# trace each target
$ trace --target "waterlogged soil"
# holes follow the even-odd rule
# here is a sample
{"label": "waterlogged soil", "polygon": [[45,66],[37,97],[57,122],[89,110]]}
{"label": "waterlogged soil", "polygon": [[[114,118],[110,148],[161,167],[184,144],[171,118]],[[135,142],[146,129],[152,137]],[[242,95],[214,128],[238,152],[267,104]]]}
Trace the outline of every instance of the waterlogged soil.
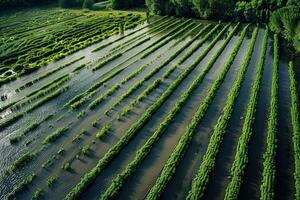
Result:
{"label": "waterlogged soil", "polygon": [[[0,93],[8,98],[4,101],[0,101],[0,108],[23,99],[31,92],[42,87],[61,75],[70,74],[70,79],[56,89],[69,85],[69,89],[57,97],[34,110],[0,131],[0,199],[5,199],[15,186],[34,172],[38,175],[29,186],[17,195],[17,199],[31,199],[37,189],[43,189],[42,199],[62,199],[79,182],[81,177],[92,169],[111,147],[117,143],[126,132],[167,89],[192,62],[204,51],[225,25],[220,26],[191,56],[179,66],[141,101],[134,106],[131,111],[119,120],[115,119],[120,111],[138,97],[144,90],[173,66],[177,65],[179,59],[213,28],[212,26],[168,64],[144,83],[105,116],[104,112],[136,83],[142,80],[152,70],[157,67],[201,30],[209,21],[194,21],[203,25],[183,39],[175,46],[171,47],[178,39],[190,29],[166,43],[159,49],[142,59],[141,55],[151,49],[150,44],[163,42],[162,37],[175,27],[171,27],[155,36],[154,35],[170,24],[181,19],[167,17],[156,24],[151,24],[162,17],[156,16],[133,29],[145,28],[110,45],[96,52],[91,52],[100,45],[117,39],[121,35],[116,35],[81,50],[29,75],[23,76],[12,82],[4,85],[0,89]],[[116,199],[143,199],[155,182],[171,153],[188,126],[200,103],[205,97],[229,57],[237,42],[243,26],[241,25],[203,80],[192,93],[163,134],[155,144],[146,159],[138,166],[136,171],[126,181]],[[248,49],[253,26],[248,32],[236,57],[202,120],[199,124],[190,144],[176,171],[162,195],[160,199],[184,199],[190,188],[191,182],[201,163],[216,122],[222,111],[228,95]],[[98,199],[110,185],[117,174],[121,173],[134,158],[137,151],[144,145],[195,78],[203,69],[231,31],[232,25],[197,66],[181,83],[131,140],[97,177],[94,183],[90,185],[80,198],[85,199]],[[223,199],[230,169],[233,160],[238,137],[240,133],[251,87],[259,58],[264,30],[260,30],[239,96],[236,101],[232,115],[218,155],[215,169],[211,175],[204,199]],[[259,192],[265,140],[267,116],[269,108],[273,55],[272,41],[270,38],[266,59],[252,139],[249,146],[249,165],[246,170],[240,196],[244,199],[255,199],[259,197]],[[282,54],[279,69],[279,111],[277,172],[276,199],[293,199],[293,175],[292,138],[290,113],[289,82],[287,63]],[[82,94],[97,82],[106,78],[121,68],[125,69],[98,89],[79,109],[73,110],[65,104],[77,94]],[[87,107],[91,102],[127,77],[145,64],[150,64],[147,67],[107,97],[95,109],[91,110]],[[17,90],[23,85],[59,66],[83,56],[84,58],[22,90]],[[10,138],[22,133],[32,122],[38,122],[49,114],[55,115],[41,124],[22,138],[20,142],[14,145],[10,144]],[[11,165],[27,152],[36,153],[34,157],[23,169],[11,172]],[[9,107],[0,114],[0,123],[25,110],[44,96],[13,112]],[[52,143],[46,145],[41,143],[46,137],[62,127],[69,127],[69,130]],[[117,53],[122,52],[122,56],[106,64],[100,69],[94,72],[92,70],[98,63]],[[111,128],[102,141],[95,137],[96,133],[110,122]],[[59,177],[52,187],[47,187],[47,180],[51,177]],[[77,73],[71,73],[74,69],[83,64],[87,65]],[[82,146],[90,148],[86,156],[81,152]],[[147,37],[151,39],[135,47],[130,48]],[[68,171],[61,168],[67,162],[72,168]],[[61,154],[56,154],[61,146],[65,151]],[[50,167],[41,168],[48,160]],[[115,48],[127,42],[122,48]],[[97,126],[91,126],[96,120]],[[164,24],[155,31],[159,24]],[[87,131],[80,136],[83,129]],[[79,136],[79,140],[71,141]],[[127,30],[125,35],[133,30]],[[173,37],[171,33],[167,38]],[[79,117],[80,112],[83,116]]]}

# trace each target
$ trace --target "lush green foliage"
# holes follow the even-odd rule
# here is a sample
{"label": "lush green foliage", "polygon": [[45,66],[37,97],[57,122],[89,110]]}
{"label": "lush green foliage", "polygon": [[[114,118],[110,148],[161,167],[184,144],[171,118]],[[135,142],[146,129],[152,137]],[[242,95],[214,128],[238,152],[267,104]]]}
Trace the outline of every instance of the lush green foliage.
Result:
{"label": "lush green foliage", "polygon": [[296,6],[290,6],[279,9],[275,11],[271,14],[270,21],[269,25],[270,25],[271,30],[275,31],[277,33],[281,33],[285,38],[286,39],[293,44],[296,49],[296,50],[300,52],[300,5]]}
{"label": "lush green foliage", "polygon": [[9,194],[8,199],[14,199],[16,194],[21,191],[25,189],[28,185],[30,185],[37,176],[34,172],[33,174],[27,177],[21,182],[17,185],[15,187],[12,193]]}

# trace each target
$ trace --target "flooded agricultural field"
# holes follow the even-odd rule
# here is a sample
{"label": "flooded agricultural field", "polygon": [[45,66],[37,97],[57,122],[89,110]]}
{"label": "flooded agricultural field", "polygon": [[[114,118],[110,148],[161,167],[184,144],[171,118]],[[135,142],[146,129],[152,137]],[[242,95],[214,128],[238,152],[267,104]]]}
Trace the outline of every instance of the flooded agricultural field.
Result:
{"label": "flooded agricultural field", "polygon": [[[270,186],[275,188],[274,199],[294,200],[300,175],[300,168],[298,100],[299,65],[290,61],[280,38],[266,27],[252,24],[217,22],[162,16],[145,17],[145,13],[136,11],[132,14],[120,11],[86,12],[75,10],[66,11],[57,8],[37,9],[0,16],[0,149],[0,199],[123,199],[208,199],[259,199],[262,193],[267,192]],[[124,29],[118,26],[124,22]]]}

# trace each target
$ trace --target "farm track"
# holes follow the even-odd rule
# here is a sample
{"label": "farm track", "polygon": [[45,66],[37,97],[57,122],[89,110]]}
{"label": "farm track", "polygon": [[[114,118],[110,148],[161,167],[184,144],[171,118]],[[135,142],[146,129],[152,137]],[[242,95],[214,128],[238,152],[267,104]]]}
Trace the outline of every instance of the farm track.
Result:
{"label": "farm track", "polygon": [[[298,198],[297,161],[297,114],[298,110],[294,67],[292,61],[289,65],[280,58],[277,36],[268,46],[268,28],[249,25],[202,22],[181,18],[156,16],[141,24],[146,15],[140,11],[129,14],[125,11],[112,11],[111,16],[104,12],[84,12],[72,10],[65,13],[57,9],[33,10],[32,14],[24,11],[14,15],[0,17],[1,36],[5,39],[0,42],[0,74],[13,67],[15,69],[1,78],[0,125],[0,152],[3,156],[0,163],[0,198],[30,199],[40,193],[43,199],[144,199],[224,199],[253,199],[279,199],[284,196],[288,199]],[[123,34],[118,27],[121,15],[127,23]],[[282,113],[291,113],[286,118],[282,119]],[[23,14],[23,18],[16,22]]]}

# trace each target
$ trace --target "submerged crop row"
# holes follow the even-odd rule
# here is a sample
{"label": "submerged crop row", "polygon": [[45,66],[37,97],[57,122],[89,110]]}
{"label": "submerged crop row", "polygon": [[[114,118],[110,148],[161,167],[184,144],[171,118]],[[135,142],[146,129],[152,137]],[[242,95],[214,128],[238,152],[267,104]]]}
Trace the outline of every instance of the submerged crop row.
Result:
{"label": "submerged crop row", "polygon": [[296,191],[295,198],[296,200],[300,199],[300,136],[299,115],[299,102],[297,94],[297,90],[295,76],[293,66],[293,62],[290,62],[289,65],[290,86],[291,106],[291,113],[293,132],[293,148],[295,167],[295,174],[294,172],[295,186]]}
{"label": "submerged crop row", "polygon": [[278,107],[277,103],[278,77],[278,68],[279,56],[278,49],[279,51],[278,41],[278,37],[275,33],[274,38],[274,57],[273,70],[272,79],[271,94],[270,109],[268,119],[267,139],[266,144],[266,150],[264,154],[263,171],[263,176],[260,188],[260,200],[269,200],[274,198],[274,193],[275,171],[275,163],[276,149],[277,143],[276,145],[277,123],[277,111]]}

